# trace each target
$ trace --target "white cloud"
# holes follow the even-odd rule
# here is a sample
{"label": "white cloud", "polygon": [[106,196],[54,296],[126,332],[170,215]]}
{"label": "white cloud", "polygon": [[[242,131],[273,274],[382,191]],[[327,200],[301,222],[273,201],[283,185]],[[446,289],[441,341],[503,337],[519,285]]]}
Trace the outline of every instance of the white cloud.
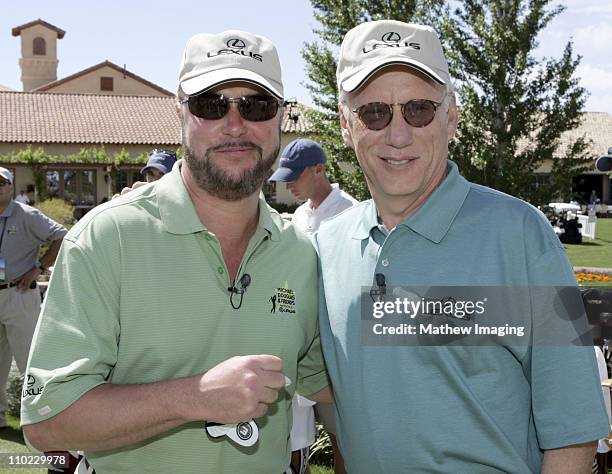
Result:
{"label": "white cloud", "polygon": [[585,106],[585,111],[596,112],[606,112],[612,115],[612,94],[594,94],[589,97]]}
{"label": "white cloud", "polygon": [[593,15],[612,15],[612,3],[607,0],[564,0],[559,2],[567,7],[566,13],[592,14]]}
{"label": "white cloud", "polygon": [[588,64],[582,64],[577,67],[576,76],[580,78],[581,85],[591,92],[599,90],[604,91],[609,91],[612,83],[612,69],[605,69]]}
{"label": "white cloud", "polygon": [[612,26],[607,23],[601,22],[596,25],[589,25],[585,27],[576,29],[574,32],[574,38],[577,50],[594,50],[599,52],[608,51],[612,42]]}
{"label": "white cloud", "polygon": [[590,64],[581,64],[577,69],[576,76],[580,78],[580,85],[586,89],[590,94],[585,107],[589,111],[596,111],[612,113],[612,96],[609,85],[612,84],[612,65],[606,68],[597,67]]}

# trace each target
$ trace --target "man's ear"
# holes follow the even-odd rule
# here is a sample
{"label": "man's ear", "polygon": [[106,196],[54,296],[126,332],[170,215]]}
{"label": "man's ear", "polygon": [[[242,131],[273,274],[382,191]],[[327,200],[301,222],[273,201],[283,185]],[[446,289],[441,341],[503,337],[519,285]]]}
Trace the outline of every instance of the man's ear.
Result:
{"label": "man's ear", "polygon": [[455,136],[457,130],[458,124],[458,109],[456,105],[456,100],[454,94],[451,95],[450,102],[447,117],[447,135],[448,141],[452,140]]}
{"label": "man's ear", "polygon": [[182,108],[182,104],[179,103],[177,98],[177,102],[175,104],[175,110],[178,116],[182,123],[182,117],[183,119],[182,113],[183,115]]}
{"label": "man's ear", "polygon": [[345,104],[339,103],[338,108],[340,123],[342,137],[345,144],[354,150],[353,140],[349,130],[349,124],[347,119],[344,114],[348,109],[348,108]]}

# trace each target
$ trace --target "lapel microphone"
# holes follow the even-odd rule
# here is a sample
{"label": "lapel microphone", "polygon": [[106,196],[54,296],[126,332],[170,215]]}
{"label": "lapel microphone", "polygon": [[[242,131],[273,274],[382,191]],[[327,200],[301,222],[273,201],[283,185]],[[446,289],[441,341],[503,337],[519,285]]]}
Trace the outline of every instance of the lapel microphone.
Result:
{"label": "lapel microphone", "polygon": [[370,291],[370,295],[373,301],[383,301],[386,294],[386,279],[384,273],[375,273],[375,277],[377,289],[372,288]]}
{"label": "lapel microphone", "polygon": [[[244,294],[251,282],[251,278],[249,274],[245,272],[239,280],[240,288],[237,288],[235,285],[227,288],[230,293],[230,303],[233,308],[237,310],[241,307]],[[233,303],[233,298],[235,294],[240,295],[240,299],[237,306]]]}

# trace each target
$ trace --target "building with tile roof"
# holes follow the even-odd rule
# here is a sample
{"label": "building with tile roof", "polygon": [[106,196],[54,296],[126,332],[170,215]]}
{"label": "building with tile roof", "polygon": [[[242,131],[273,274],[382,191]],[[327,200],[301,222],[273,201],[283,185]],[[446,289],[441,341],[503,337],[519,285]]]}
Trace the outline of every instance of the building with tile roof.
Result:
{"label": "building with tile roof", "polygon": [[[107,60],[58,80],[57,75],[57,41],[65,36],[66,31],[40,19],[12,28],[12,36],[21,37],[21,63],[23,92],[12,91],[9,87],[0,86],[0,165],[13,169],[15,176],[15,193],[24,188],[35,199],[36,173],[44,173],[49,194],[69,200],[78,207],[88,209],[133,182],[141,179],[140,170],[152,149],[179,150],[181,145],[180,123],[176,113],[174,93],[163,88],[134,73]],[[301,106],[295,105],[287,108],[282,120],[281,149],[290,141],[304,134],[306,125]],[[283,184],[266,185],[265,191],[269,198],[290,204],[295,200]],[[28,161],[37,150],[42,150],[44,164],[36,168]]]}

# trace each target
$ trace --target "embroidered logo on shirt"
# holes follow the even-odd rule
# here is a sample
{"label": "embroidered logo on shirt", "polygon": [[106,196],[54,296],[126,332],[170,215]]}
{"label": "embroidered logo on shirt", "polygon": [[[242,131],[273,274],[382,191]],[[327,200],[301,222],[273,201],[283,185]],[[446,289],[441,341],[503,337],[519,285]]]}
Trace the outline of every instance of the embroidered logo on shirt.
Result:
{"label": "embroidered logo on shirt", "polygon": [[17,233],[17,229],[15,225],[9,227],[7,231],[8,235],[16,235]]}
{"label": "embroidered logo on shirt", "polygon": [[42,386],[37,388],[35,387],[36,381],[35,377],[31,375],[27,375],[27,379],[24,381],[24,385],[22,395],[23,399],[29,396],[34,396],[42,394],[43,390]]}
{"label": "embroidered logo on shirt", "polygon": [[284,288],[276,288],[276,292],[270,297],[269,301],[271,305],[270,313],[274,313],[296,314],[296,298],[295,291],[289,288],[287,281]]}

